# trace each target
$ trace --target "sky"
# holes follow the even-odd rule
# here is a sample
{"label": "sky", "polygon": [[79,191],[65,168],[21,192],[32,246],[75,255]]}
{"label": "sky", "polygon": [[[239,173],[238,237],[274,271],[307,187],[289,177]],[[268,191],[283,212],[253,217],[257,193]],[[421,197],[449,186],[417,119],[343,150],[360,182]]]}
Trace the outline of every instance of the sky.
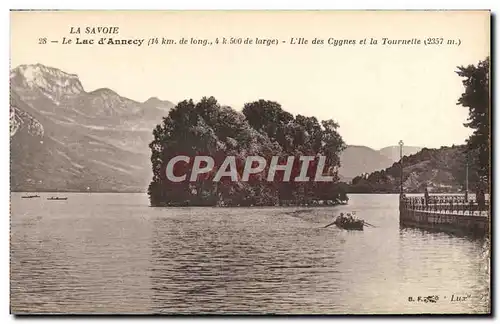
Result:
{"label": "sky", "polygon": [[[185,99],[199,100],[202,96],[213,96],[222,104],[241,110],[245,103],[260,99],[278,101],[288,112],[325,119],[335,119],[340,125],[339,132],[347,144],[368,146],[376,149],[397,144],[402,139],[406,145],[432,148],[463,143],[472,131],[462,125],[467,120],[468,109],[456,104],[464,88],[456,72],[457,66],[475,64],[490,54],[490,12],[442,11],[438,12],[384,11],[236,12],[107,12],[91,11],[87,12],[11,12],[11,68],[24,64],[39,63],[78,75],[86,91],[109,88],[126,97],[139,101],[154,97],[176,103]],[[128,46],[124,45],[74,45],[76,37],[83,39],[110,37],[123,39],[148,39],[153,37],[174,39],[187,38],[215,40],[222,37],[278,39],[280,44],[274,46],[235,44],[204,46],[191,44],[183,45]],[[438,38],[460,40],[460,45],[380,45],[383,37],[394,40]],[[84,27],[113,26],[119,27],[118,35],[89,35],[83,33]],[[312,39],[353,39],[358,44],[338,46],[310,44]],[[291,37],[309,39],[309,44],[289,44]],[[360,45],[359,41],[365,39],[379,39],[379,45]],[[81,27],[82,35],[70,34],[70,27]],[[73,44],[61,45],[62,37],[73,40]],[[48,38],[48,44],[38,44],[40,38]]]}

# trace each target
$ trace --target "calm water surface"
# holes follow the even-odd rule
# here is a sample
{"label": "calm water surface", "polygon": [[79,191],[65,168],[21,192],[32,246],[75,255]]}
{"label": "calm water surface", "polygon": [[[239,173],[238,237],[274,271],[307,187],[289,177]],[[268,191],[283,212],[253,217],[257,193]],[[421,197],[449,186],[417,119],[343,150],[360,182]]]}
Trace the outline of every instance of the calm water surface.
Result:
{"label": "calm water surface", "polygon": [[[431,233],[415,229],[400,229],[398,219],[398,195],[350,195],[350,205],[304,211],[305,208],[150,208],[145,194],[96,194],[80,193],[66,194],[68,201],[47,201],[48,193],[37,199],[21,199],[21,193],[12,193],[11,200],[11,307],[13,313],[327,313],[484,313],[489,311],[489,264],[487,252],[489,244],[486,240],[452,236],[442,233]],[[323,228],[341,211],[356,211],[358,216],[377,226],[361,232],[347,232],[334,227]],[[438,303],[409,302],[408,297],[439,295]],[[471,295],[465,302],[450,302],[451,295]]]}

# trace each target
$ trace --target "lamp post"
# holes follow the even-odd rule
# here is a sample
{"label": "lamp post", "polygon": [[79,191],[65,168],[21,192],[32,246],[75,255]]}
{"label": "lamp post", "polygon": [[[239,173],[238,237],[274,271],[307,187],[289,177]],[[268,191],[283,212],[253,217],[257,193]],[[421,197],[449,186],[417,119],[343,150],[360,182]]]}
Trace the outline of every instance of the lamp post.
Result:
{"label": "lamp post", "polygon": [[400,148],[400,168],[401,166],[400,173],[400,197],[404,196],[403,195],[403,147],[404,143],[401,139],[398,144],[399,144]]}
{"label": "lamp post", "polygon": [[468,202],[468,180],[469,174],[468,176],[469,162],[469,157],[467,153],[466,157],[466,161],[465,184],[465,202]]}

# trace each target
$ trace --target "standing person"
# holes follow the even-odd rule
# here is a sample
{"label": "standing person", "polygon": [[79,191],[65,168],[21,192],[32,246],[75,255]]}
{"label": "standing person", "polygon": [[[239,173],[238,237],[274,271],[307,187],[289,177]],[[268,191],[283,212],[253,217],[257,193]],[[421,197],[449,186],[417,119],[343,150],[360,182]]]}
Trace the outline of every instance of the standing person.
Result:
{"label": "standing person", "polygon": [[425,189],[424,196],[425,201],[425,205],[428,206],[429,202],[429,197],[430,199],[429,194],[427,186]]}
{"label": "standing person", "polygon": [[[475,202],[477,206],[479,210],[480,208],[480,198],[481,194],[480,193],[480,188],[478,184],[475,189],[475,199],[472,200],[470,201],[474,202],[474,200],[476,201]],[[473,205],[472,203],[471,206]]]}
{"label": "standing person", "polygon": [[480,209],[481,211],[485,209],[485,193],[483,189],[481,189],[476,199],[479,207],[479,211]]}

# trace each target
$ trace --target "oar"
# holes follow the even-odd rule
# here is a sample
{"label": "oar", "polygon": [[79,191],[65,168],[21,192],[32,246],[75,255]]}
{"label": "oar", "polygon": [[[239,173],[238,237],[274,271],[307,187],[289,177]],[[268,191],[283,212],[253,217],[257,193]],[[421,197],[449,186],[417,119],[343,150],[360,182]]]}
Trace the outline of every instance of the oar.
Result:
{"label": "oar", "polygon": [[371,224],[365,221],[364,220],[364,224],[367,225],[374,227],[378,227],[376,226]]}
{"label": "oar", "polygon": [[336,222],[335,221],[325,226],[324,228],[326,228],[330,226],[335,224]]}

